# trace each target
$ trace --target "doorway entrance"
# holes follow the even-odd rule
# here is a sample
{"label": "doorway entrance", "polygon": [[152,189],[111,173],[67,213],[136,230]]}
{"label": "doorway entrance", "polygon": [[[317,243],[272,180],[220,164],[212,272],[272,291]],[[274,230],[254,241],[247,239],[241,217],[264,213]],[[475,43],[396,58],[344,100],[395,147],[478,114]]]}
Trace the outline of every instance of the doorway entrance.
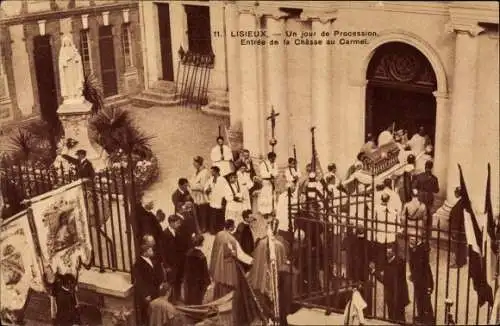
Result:
{"label": "doorway entrance", "polygon": [[170,19],[169,4],[165,3],[157,4],[158,12],[160,42],[162,69],[162,79],[169,81],[174,81],[173,59],[172,56],[172,45],[171,38]]}
{"label": "doorway entrance", "polygon": [[208,54],[213,53],[212,49],[211,38],[210,13],[210,8],[207,6],[201,6],[185,5],[185,9],[187,17],[189,50],[192,52],[202,54]]}
{"label": "doorway entrance", "polygon": [[39,101],[42,118],[49,121],[55,117],[58,107],[58,101],[54,70],[52,58],[51,42],[50,35],[46,35],[42,36],[38,36],[34,37],[34,58]]}
{"label": "doorway entrance", "polygon": [[118,94],[117,83],[117,78],[115,62],[114,44],[113,41],[112,26],[108,26],[101,26],[99,29],[99,47],[100,53],[101,71],[103,90],[104,97],[109,97]]}
{"label": "doorway entrance", "polygon": [[396,130],[402,129],[407,130],[409,138],[417,132],[420,126],[424,127],[433,144],[435,139],[436,113],[436,102],[433,93],[437,89],[436,77],[431,65],[425,56],[417,48],[401,42],[390,42],[379,47],[370,61],[367,71],[367,77],[368,83],[366,93],[366,123],[365,128],[366,134],[371,133],[376,137],[382,131],[394,125]]}

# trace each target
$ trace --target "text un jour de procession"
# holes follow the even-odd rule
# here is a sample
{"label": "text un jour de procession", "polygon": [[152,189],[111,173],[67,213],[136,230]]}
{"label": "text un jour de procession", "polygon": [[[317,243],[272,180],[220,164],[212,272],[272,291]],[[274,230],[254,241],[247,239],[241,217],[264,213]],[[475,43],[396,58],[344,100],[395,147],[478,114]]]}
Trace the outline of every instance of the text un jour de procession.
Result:
{"label": "text un jour de procession", "polygon": [[[240,45],[278,45],[282,43],[286,45],[361,45],[368,44],[368,38],[377,36],[377,32],[363,31],[341,31],[339,30],[315,32],[317,31],[302,31],[298,32],[287,30],[282,33],[271,33],[266,30],[235,30],[229,32],[227,36],[234,38],[239,38]],[[213,32],[214,37],[220,37],[225,36],[220,31]]]}

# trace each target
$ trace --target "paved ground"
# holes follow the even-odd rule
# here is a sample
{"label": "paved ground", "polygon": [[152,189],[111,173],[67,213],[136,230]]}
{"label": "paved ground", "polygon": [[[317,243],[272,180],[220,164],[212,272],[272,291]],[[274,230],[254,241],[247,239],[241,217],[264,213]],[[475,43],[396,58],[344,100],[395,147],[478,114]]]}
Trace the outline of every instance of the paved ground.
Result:
{"label": "paved ground", "polygon": [[174,107],[130,108],[139,126],[146,132],[155,137],[151,142],[153,152],[158,156],[160,168],[160,177],[158,182],[148,189],[146,196],[155,201],[155,209],[162,208],[167,214],[173,212],[173,207],[171,201],[171,195],[177,187],[177,181],[179,177],[191,178],[194,172],[192,161],[194,156],[199,155],[208,160],[210,151],[213,146],[218,135],[218,125],[228,125],[228,119],[211,116],[192,109],[174,106]]}

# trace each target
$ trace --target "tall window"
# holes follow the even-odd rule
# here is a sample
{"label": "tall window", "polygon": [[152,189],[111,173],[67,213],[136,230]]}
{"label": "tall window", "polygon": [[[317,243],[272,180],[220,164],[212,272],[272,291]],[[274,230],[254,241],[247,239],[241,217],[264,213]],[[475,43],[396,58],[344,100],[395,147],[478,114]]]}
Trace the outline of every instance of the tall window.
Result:
{"label": "tall window", "polygon": [[4,99],[9,97],[8,90],[7,80],[5,75],[3,61],[3,57],[1,45],[2,46],[0,43],[0,100]]}
{"label": "tall window", "polygon": [[126,67],[133,67],[133,60],[131,43],[131,39],[130,24],[123,24],[122,27],[122,49],[124,58],[125,66]]}
{"label": "tall window", "polygon": [[81,30],[80,34],[81,46],[81,52],[83,64],[84,71],[86,75],[92,73],[91,54],[90,48],[89,45],[89,33],[88,29],[86,30]]}

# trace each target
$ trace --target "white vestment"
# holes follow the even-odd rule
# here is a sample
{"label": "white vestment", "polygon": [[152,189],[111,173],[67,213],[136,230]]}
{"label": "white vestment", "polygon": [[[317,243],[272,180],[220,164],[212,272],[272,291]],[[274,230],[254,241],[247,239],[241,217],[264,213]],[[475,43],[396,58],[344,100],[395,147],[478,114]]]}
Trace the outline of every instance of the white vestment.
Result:
{"label": "white vestment", "polygon": [[418,134],[418,133],[414,135],[413,135],[411,139],[409,140],[408,145],[410,145],[411,148],[413,152],[417,155],[424,151],[425,149],[426,143],[426,139],[425,137]]}
{"label": "white vestment", "polygon": [[221,176],[225,176],[234,171],[233,166],[233,155],[231,149],[226,145],[217,145],[212,148],[210,156],[213,165],[219,167]]}
{"label": "white vestment", "polygon": [[275,163],[272,163],[268,160],[266,160],[261,163],[259,168],[262,181],[262,187],[259,194],[258,201],[258,209],[261,214],[268,214],[272,213],[273,209],[274,194],[273,193],[273,183],[272,179],[276,178],[278,174],[277,168]]}

